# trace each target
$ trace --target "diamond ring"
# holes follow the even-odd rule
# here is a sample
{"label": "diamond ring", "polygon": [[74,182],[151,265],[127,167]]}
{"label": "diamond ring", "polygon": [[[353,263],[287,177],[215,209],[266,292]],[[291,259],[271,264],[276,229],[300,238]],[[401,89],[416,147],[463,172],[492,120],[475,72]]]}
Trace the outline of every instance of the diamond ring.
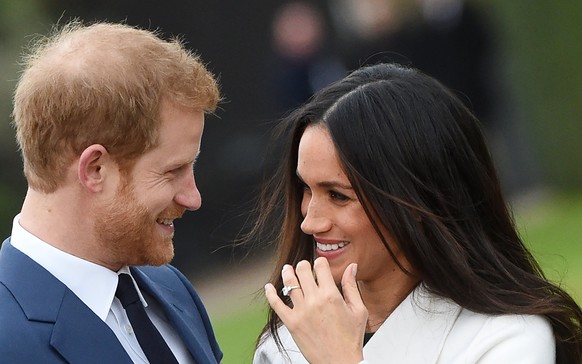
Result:
{"label": "diamond ring", "polygon": [[300,288],[300,286],[285,286],[282,288],[282,292],[283,296],[288,296],[290,292],[294,289]]}

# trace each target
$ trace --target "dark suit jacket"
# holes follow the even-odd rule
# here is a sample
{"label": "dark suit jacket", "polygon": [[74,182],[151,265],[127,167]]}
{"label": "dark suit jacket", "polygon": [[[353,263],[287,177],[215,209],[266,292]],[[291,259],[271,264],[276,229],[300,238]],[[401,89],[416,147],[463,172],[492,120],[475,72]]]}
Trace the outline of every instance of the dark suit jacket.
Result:
{"label": "dark suit jacket", "polygon": [[[41,266],[11,245],[8,238],[0,248],[0,363],[64,363],[103,364],[132,363],[113,331],[80,300],[73,292]],[[131,267],[131,272],[139,287],[158,301],[169,321],[176,330],[197,363],[202,364],[220,362],[222,355],[215,338],[208,316],[200,299],[187,279],[175,268],[169,265],[160,267]]]}

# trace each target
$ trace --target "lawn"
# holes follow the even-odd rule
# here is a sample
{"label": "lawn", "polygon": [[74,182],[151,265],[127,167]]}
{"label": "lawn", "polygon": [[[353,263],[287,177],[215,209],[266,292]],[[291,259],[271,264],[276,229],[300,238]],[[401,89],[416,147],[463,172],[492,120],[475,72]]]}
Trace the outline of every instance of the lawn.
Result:
{"label": "lawn", "polygon": [[[534,202],[519,205],[515,212],[518,227],[523,238],[539,261],[549,278],[559,283],[576,298],[578,302],[582,302],[582,244],[582,194],[546,196]],[[212,319],[218,340],[225,355],[222,364],[242,364],[251,362],[255,340],[264,323],[266,314],[263,306],[256,300],[234,312],[214,315]]]}
{"label": "lawn", "polygon": [[258,303],[254,303],[244,307],[240,310],[223,316],[219,316],[213,323],[217,339],[224,354],[224,358],[221,364],[240,364],[251,363],[254,351],[255,341],[263,326],[266,320],[266,309]]}
{"label": "lawn", "polygon": [[573,195],[559,195],[544,199],[530,208],[522,208],[516,212],[517,224],[522,237],[538,260],[547,276],[554,281],[558,283],[576,298],[578,302],[582,304],[582,193]]}

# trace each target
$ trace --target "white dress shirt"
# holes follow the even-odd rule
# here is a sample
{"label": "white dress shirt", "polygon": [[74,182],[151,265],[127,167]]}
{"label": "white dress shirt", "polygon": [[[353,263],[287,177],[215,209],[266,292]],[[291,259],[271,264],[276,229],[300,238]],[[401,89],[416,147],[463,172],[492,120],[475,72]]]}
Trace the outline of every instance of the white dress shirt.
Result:
{"label": "white dress shirt", "polygon": [[[118,280],[118,274],[123,273],[131,274],[128,267],[124,267],[117,272],[77,257],[60,250],[43,241],[24,229],[19,223],[19,214],[14,219],[10,241],[13,246],[28,256],[48,271],[71,290],[85,305],[110,327],[133,362],[147,364],[148,361],[135,336],[127,315],[120,302],[115,296]],[[149,317],[165,340],[175,356],[180,363],[194,363],[193,359],[178,334],[167,320],[156,301],[142,292],[134,281],[137,291]],[[149,299],[149,304],[145,299]]]}

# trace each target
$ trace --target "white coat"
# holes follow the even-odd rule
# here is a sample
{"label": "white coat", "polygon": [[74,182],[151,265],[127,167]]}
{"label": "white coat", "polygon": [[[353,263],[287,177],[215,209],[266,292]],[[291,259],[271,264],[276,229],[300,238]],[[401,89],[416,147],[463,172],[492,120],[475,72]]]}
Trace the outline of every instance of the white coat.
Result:
{"label": "white coat", "polygon": [[[397,364],[511,364],[555,364],[555,342],[550,324],[543,316],[508,315],[488,315],[476,313],[463,308],[449,300],[429,293],[419,285],[392,313],[363,348],[365,363],[370,364],[392,363]],[[257,349],[252,364],[303,364],[308,363],[299,350],[286,327],[281,326],[278,332],[288,357],[279,350],[271,336],[267,337]]]}

